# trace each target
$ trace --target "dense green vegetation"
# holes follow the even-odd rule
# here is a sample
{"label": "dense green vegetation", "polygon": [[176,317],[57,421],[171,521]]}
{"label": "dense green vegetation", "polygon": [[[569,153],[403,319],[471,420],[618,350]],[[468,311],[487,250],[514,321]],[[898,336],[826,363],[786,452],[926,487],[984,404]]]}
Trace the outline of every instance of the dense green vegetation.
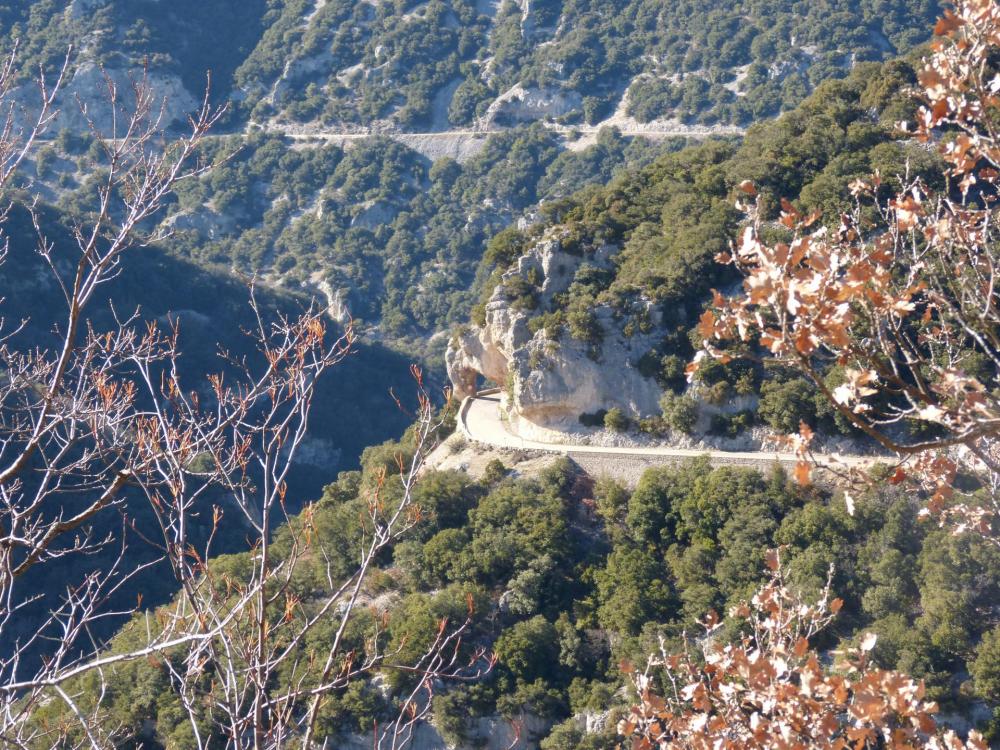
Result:
{"label": "dense green vegetation", "polygon": [[191,93],[201,92],[210,69],[218,97],[238,92],[238,119],[266,120],[277,115],[291,120],[366,126],[376,120],[389,120],[405,128],[424,129],[434,124],[468,125],[495,99],[515,84],[564,94],[563,120],[595,122],[606,116],[632,81],[629,112],[643,121],[659,117],[744,123],[793,107],[823,79],[843,77],[855,62],[888,59],[924,40],[940,5],[932,0],[828,0],[824,2],[662,2],[647,0],[535,0],[524,8],[513,0],[382,0],[372,3],[349,0],[270,0],[163,3],[149,0],[44,0],[0,5],[0,37],[7,43],[20,38],[25,52],[22,69],[31,73],[60,59],[71,42],[97,62],[131,67],[146,59],[154,72],[178,74]]}
{"label": "dense green vegetation", "polygon": [[566,199],[551,201],[541,210],[548,222],[525,233],[508,235],[486,260],[503,268],[532,237],[548,227],[559,228],[563,251],[588,256],[605,243],[622,248],[609,272],[585,263],[567,298],[551,305],[572,309],[597,302],[613,304],[626,311],[628,300],[638,294],[694,312],[712,285],[726,283],[725,268],[714,261],[717,254],[725,251],[742,215],[733,205],[736,186],[746,179],[755,183],[770,214],[776,211],[779,199],[785,198],[804,208],[822,210],[828,221],[834,219],[845,187],[852,179],[877,169],[892,179],[910,162],[912,170],[930,173],[935,157],[894,138],[894,124],[908,114],[907,94],[900,90],[914,80],[912,68],[904,62],[859,66],[847,80],[826,83],[800,107],[775,121],[753,127],[742,142],[713,141],[662,157],[646,168],[621,175],[603,187],[590,187]]}
{"label": "dense green vegetation", "polygon": [[596,144],[580,152],[561,152],[555,135],[536,125],[492,137],[481,154],[462,165],[446,157],[432,164],[413,151],[387,138],[372,138],[345,150],[332,145],[294,150],[283,138],[261,134],[211,141],[204,156],[224,162],[202,180],[182,184],[171,222],[176,231],[170,245],[173,252],[202,264],[233,268],[245,274],[260,272],[290,288],[325,288],[339,297],[358,321],[378,325],[386,339],[412,338],[408,351],[422,351],[428,336],[464,319],[471,303],[474,275],[489,238],[540,202],[569,195],[586,184],[604,182],[626,166],[648,163],[656,154],[681,146],[681,140],[652,145],[640,139],[625,139],[612,130],[604,131]]}
{"label": "dense green vegetation", "polygon": [[[600,120],[636,75],[631,101],[638,119],[672,115],[693,119],[748,122],[793,105],[822,79],[847,75],[844,60],[880,59],[918,43],[938,5],[930,1],[801,3],[762,7],[753,4],[665,5],[644,0],[548,0],[530,3],[526,18],[520,3],[450,0],[375,2],[276,0],[164,3],[153,0],[48,0],[0,5],[0,45],[21,44],[19,66],[25,75],[56,67],[70,44],[82,51],[77,62],[97,62],[117,71],[147,63],[151,73],[178,75],[187,91],[199,96],[209,69],[215,99],[233,101],[224,129],[267,123],[274,116],[356,130],[387,118],[406,129],[469,125],[497,96],[515,84],[561,92],[570,109],[560,119],[568,123]],[[205,149],[209,158],[237,155],[180,195],[173,248],[181,257],[331,294],[359,320],[379,326],[382,337],[424,354],[427,337],[463,320],[476,293],[475,270],[489,239],[539,203],[564,198],[585,185],[605,183],[624,170],[646,165],[657,149],[606,132],[595,146],[580,152],[562,151],[559,137],[536,126],[513,129],[493,138],[482,154],[462,165],[444,159],[433,165],[396,143],[378,137],[346,151],[330,146],[294,150],[276,135],[254,129]],[[96,153],[84,143],[73,152],[68,135],[39,154],[37,171],[69,208],[82,207],[93,193],[78,189]],[[581,336],[596,334],[584,309],[569,313],[570,326]],[[729,215],[716,205],[713,219],[725,230]],[[724,149],[700,158],[722,162],[728,158]],[[500,125],[518,123],[501,112]]]}
{"label": "dense green vegetation", "polygon": [[[185,382],[193,385],[216,366],[216,351],[251,354],[239,331],[249,320],[245,288],[230,272],[259,273],[276,288],[260,292],[265,318],[304,303],[298,292],[329,294],[383,339],[406,348],[407,357],[367,344],[323,386],[312,419],[316,449],[291,487],[292,511],[341,470],[308,511],[319,553],[301,558],[294,577],[295,617],[308,618],[328,583],[323,566],[339,577],[352,573],[364,533],[361,520],[380,471],[412,452],[411,438],[385,443],[405,427],[387,392],[407,393],[406,364],[444,344],[432,335],[467,319],[469,309],[542,232],[557,233],[564,251],[589,258],[605,244],[621,248],[612,264],[583,263],[568,292],[541,306],[535,280],[511,281],[504,291],[554,342],[567,335],[590,343],[652,330],[645,303],[651,300],[663,311],[662,338],[637,364],[663,387],[662,415],[629,415],[616,408],[580,417],[609,429],[692,432],[700,406],[685,389],[684,368],[699,337],[692,331],[712,287],[725,290],[736,281],[716,260],[739,228],[735,186],[752,179],[772,216],[783,197],[832,221],[852,179],[878,169],[889,187],[902,170],[932,174],[935,157],[896,139],[891,125],[912,112],[900,90],[914,79],[910,63],[848,63],[885,58],[921,42],[938,5],[924,0],[668,3],[651,0],[538,0],[527,19],[516,2],[310,0],[82,2],[73,14],[57,1],[0,2],[3,43],[22,38],[24,71],[59,59],[70,41],[91,40],[88,54],[106,63],[149,56],[151,68],[179,74],[189,90],[200,90],[204,68],[213,69],[217,96],[239,91],[231,125],[275,119],[364,127],[382,119],[411,130],[445,125],[433,110],[446,106],[450,125],[468,126],[513,84],[563,92],[571,104],[559,119],[569,124],[602,120],[632,80],[630,113],[642,121],[672,115],[686,121],[746,123],[805,102],[775,122],[752,127],[743,141],[715,140],[679,151],[680,141],[653,146],[606,129],[589,150],[562,152],[558,137],[538,123],[495,134],[481,154],[465,163],[427,160],[388,138],[372,137],[349,148],[300,146],[258,129],[206,142],[203,155],[220,167],[183,185],[165,220],[176,230],[169,245],[136,255],[102,296],[119,311],[141,306],[143,319],[180,320]],[[442,616],[462,617],[470,600],[476,617],[465,644],[494,647],[500,660],[491,674],[476,683],[448,686],[435,697],[433,723],[450,743],[470,736],[475,718],[540,716],[552,725],[541,750],[605,749],[613,744],[616,713],[626,702],[620,662],[640,663],[664,641],[673,647],[707,610],[727,611],[762,581],[764,550],[784,544],[793,586],[816,594],[833,568],[833,588],[846,602],[834,629],[817,646],[828,651],[868,630],[880,634],[874,659],[922,678],[947,712],[969,719],[985,706],[1000,738],[1000,551],[977,537],[951,535],[917,519],[917,498],[889,485],[854,498],[853,514],[837,491],[793,486],[778,470],[768,475],[695,463],[649,471],[634,490],[585,476],[564,461],[533,477],[513,476],[495,461],[480,481],[461,473],[429,473],[417,487],[422,520],[367,579],[365,595],[387,612],[388,639],[405,660],[419,654]],[[699,399],[717,405],[737,396],[760,396],[757,408],[713,418],[712,432],[734,436],[756,423],[789,432],[803,420],[828,432],[850,432],[806,382],[787,371],[713,362],[699,370]],[[153,658],[108,669],[107,726],[121,729],[121,747],[184,748],[192,742],[167,670]],[[37,347],[49,343],[60,293],[43,279],[28,218],[20,209],[13,214],[11,259],[0,270],[7,315],[30,321],[19,335]],[[45,213],[57,248],[69,242],[65,225],[92,200],[100,155],[90,140],[68,131],[36,154],[34,165],[59,210]],[[377,681],[358,681],[323,706],[318,730],[326,738],[365,730],[393,713],[408,677],[390,669]],[[215,546],[214,571],[235,581],[251,569],[238,524],[230,524]],[[310,657],[331,638],[332,619],[296,647],[296,680],[316,680]],[[175,595],[168,575],[140,578],[146,608]],[[361,651],[379,613],[374,605],[351,624],[347,643]],[[610,710],[604,730],[585,737],[572,717]],[[151,621],[136,617],[109,645],[124,650]],[[592,310],[603,304],[619,313],[616,330],[603,330]],[[98,691],[88,675],[71,687],[86,708]],[[55,700],[36,711],[35,722],[58,723],[62,704]],[[400,486],[390,471],[383,502],[399,501]],[[151,511],[137,503],[130,518],[140,532]],[[290,538],[288,528],[277,531],[278,562]],[[93,320],[98,328],[112,312],[102,303]],[[55,564],[50,583],[63,586]],[[135,587],[118,592],[131,603]]]}
{"label": "dense green vegetation", "polygon": [[[528,13],[514,0],[480,3],[467,0],[396,1],[367,5],[342,0],[325,4],[306,27],[300,21],[312,4],[299,0],[285,4],[282,14],[238,72],[238,80],[257,102],[253,117],[259,119],[279,113],[294,120],[317,120],[327,123],[364,123],[385,117],[404,127],[425,127],[435,121],[433,106],[446,107],[450,123],[459,126],[485,114],[489,103],[514,84],[566,94],[565,120],[595,122],[607,116],[633,77],[631,114],[643,121],[658,117],[745,123],[793,107],[823,79],[842,77],[855,61],[887,59],[923,40],[939,8],[929,0],[807,3],[687,2],[665,4],[648,0],[548,0],[530,3]],[[276,97],[268,94],[284,74]]]}
{"label": "dense green vegetation", "polygon": [[[611,746],[615,711],[629,699],[617,692],[623,681],[617,665],[624,659],[640,664],[664,636],[671,645],[710,609],[721,612],[750,595],[764,576],[764,551],[785,544],[791,582],[807,594],[817,594],[833,565],[833,588],[846,603],[834,629],[817,645],[826,649],[856,637],[863,630],[879,633],[876,660],[926,679],[929,692],[948,710],[967,716],[977,701],[997,706],[997,617],[991,606],[1000,594],[1000,552],[977,536],[957,537],[917,520],[918,505],[911,493],[887,487],[860,498],[850,516],[840,495],[794,487],[778,469],[768,476],[744,469],[712,469],[701,459],[680,467],[649,470],[633,492],[606,480],[595,484],[562,460],[532,479],[507,477],[499,464],[478,482],[461,473],[432,473],[419,485],[418,498],[425,519],[406,541],[397,545],[367,587],[388,610],[389,637],[415,656],[425,645],[437,616],[464,614],[468,594],[476,604],[475,625],[468,644],[492,643],[500,659],[495,671],[479,682],[454,686],[435,697],[433,722],[450,742],[468,736],[476,717],[498,715],[514,720],[526,713],[544,717],[556,727],[540,746],[549,750]],[[294,585],[307,617],[313,591],[324,588],[323,558],[340,574],[351,570],[361,535],[365,487],[397,451],[407,454],[407,441],[366,450],[363,472],[342,473],[312,509],[310,517],[322,553],[304,559]],[[121,722],[126,737],[181,748],[190,729],[182,721],[165,670],[142,660],[116,668],[110,677],[109,725]],[[323,735],[363,731],[392,711],[398,692],[384,698],[369,684],[356,684],[325,706],[322,720]],[[566,719],[580,713],[600,714],[612,708],[605,733],[585,738]],[[250,569],[246,555],[218,558],[214,568],[238,579]],[[366,612],[349,628],[359,645],[372,625]],[[133,637],[126,627],[112,648],[124,648]],[[389,673],[389,684],[399,688],[406,679]],[[313,633],[319,647],[325,636],[321,629]],[[394,479],[385,497],[400,491]],[[969,681],[952,679],[968,669]],[[45,710],[37,720],[52,720]]]}
{"label": "dense green vegetation", "polygon": [[[218,271],[259,276],[290,291],[335,296],[352,314],[359,328],[375,324],[388,342],[406,342],[405,350],[424,355],[428,337],[466,318],[475,293],[475,274],[489,239],[519,218],[530,217],[540,203],[566,197],[586,185],[603,183],[623,171],[650,163],[657,156],[683,147],[684,138],[654,142],[622,136],[616,129],[602,129],[593,145],[579,151],[562,150],[557,135],[536,124],[491,136],[480,154],[461,164],[446,156],[433,162],[388,137],[371,137],[343,147],[329,144],[303,147],[281,136],[259,132],[205,139],[200,157],[218,165],[200,179],[181,182],[162,222],[173,233],[167,247],[175,256]],[[63,131],[35,154],[35,169],[63,211],[84,213],[94,199],[104,154],[91,137]]]}

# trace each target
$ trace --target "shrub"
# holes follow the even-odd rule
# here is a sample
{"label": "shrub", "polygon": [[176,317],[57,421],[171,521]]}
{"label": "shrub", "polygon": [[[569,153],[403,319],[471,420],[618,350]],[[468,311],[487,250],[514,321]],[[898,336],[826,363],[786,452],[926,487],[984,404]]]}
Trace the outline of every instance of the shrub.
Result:
{"label": "shrub", "polygon": [[985,700],[993,704],[1000,703],[1000,626],[985,634],[976,651],[976,656],[971,665],[970,671],[973,677],[976,693]]}
{"label": "shrub", "polygon": [[501,665],[508,670],[520,681],[530,683],[538,679],[549,679],[557,676],[559,651],[558,634],[554,625],[541,615],[536,615],[530,619],[516,624],[502,633],[496,643],[496,649]]}
{"label": "shrub", "polygon": [[660,416],[654,416],[638,420],[638,428],[640,432],[660,437],[668,435],[668,425],[664,418]]}
{"label": "shrub", "polygon": [[678,396],[671,392],[666,392],[659,402],[665,422],[673,429],[686,434],[690,434],[696,425],[699,413],[699,407],[696,400],[688,396]]}
{"label": "shrub", "polygon": [[704,398],[707,403],[718,406],[723,404],[729,399],[731,387],[727,381],[721,380],[706,387],[704,391]]}
{"label": "shrub", "polygon": [[711,416],[709,424],[709,433],[713,435],[724,435],[728,433],[729,420],[726,415],[717,413]]}
{"label": "shrub", "polygon": [[768,381],[762,385],[758,414],[769,426],[783,433],[797,432],[802,421],[812,425],[816,417],[816,407],[813,387],[801,377],[784,382]]}
{"label": "shrub", "polygon": [[625,432],[629,427],[630,423],[629,419],[620,408],[615,407],[607,411],[604,416],[603,423],[606,428],[618,432]]}
{"label": "shrub", "polygon": [[556,725],[548,736],[542,740],[539,746],[542,750],[602,750],[606,748],[615,746],[615,735],[612,729],[605,729],[596,734],[589,733],[578,727],[576,719],[570,719],[560,724]]}
{"label": "shrub", "polygon": [[524,310],[534,310],[537,306],[537,295],[535,286],[527,279],[516,275],[504,281],[504,293],[510,300],[510,304],[513,309]]}
{"label": "shrub", "polygon": [[686,381],[685,371],[686,361],[676,354],[668,354],[661,359],[660,364],[660,370],[657,376],[657,380],[664,388],[668,388],[675,392],[679,392],[685,387]]}
{"label": "shrub", "polygon": [[578,310],[571,310],[566,317],[570,334],[575,339],[596,345],[602,341],[603,333],[600,324],[591,310]]}
{"label": "shrub", "polygon": [[712,416],[710,427],[711,434],[721,435],[734,438],[753,425],[755,421],[755,413],[749,410],[744,410],[732,415],[716,414]]}
{"label": "shrub", "polygon": [[539,331],[544,331],[546,338],[552,341],[557,341],[560,337],[564,323],[564,316],[561,309],[553,312],[541,314],[531,318],[528,322],[528,329],[533,335]]}
{"label": "shrub", "polygon": [[487,464],[484,470],[482,479],[484,484],[491,485],[496,484],[504,478],[507,474],[508,470],[501,460],[497,459],[492,459]]}
{"label": "shrub", "polygon": [[50,147],[44,147],[37,152],[36,159],[36,169],[39,176],[44,177],[50,172],[57,158],[57,155],[54,149]]}
{"label": "shrub", "polygon": [[471,309],[470,314],[470,318],[473,323],[478,326],[484,326],[486,322],[486,303],[476,303]]}

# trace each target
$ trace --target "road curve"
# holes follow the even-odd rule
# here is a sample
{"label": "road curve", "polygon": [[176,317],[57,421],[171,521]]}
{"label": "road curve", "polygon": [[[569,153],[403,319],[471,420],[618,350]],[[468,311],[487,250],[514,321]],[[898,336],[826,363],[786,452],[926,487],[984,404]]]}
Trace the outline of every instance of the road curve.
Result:
{"label": "road curve", "polygon": [[[690,458],[706,456],[716,465],[773,465],[794,466],[799,460],[796,454],[764,451],[758,452],[742,452],[663,447],[607,447],[566,443],[550,443],[524,439],[510,432],[505,422],[500,417],[500,397],[497,391],[485,391],[463,400],[458,415],[458,429],[468,440],[497,448],[544,452],[570,456],[644,459],[648,463],[671,463]],[[875,457],[851,456],[832,454],[813,456],[820,465],[835,465],[841,468],[865,468],[880,460]]]}

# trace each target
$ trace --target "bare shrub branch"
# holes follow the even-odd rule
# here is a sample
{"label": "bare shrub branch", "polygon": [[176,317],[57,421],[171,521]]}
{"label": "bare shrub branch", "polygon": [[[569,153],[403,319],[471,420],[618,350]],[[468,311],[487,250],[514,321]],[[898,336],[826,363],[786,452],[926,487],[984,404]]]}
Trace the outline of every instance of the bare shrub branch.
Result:
{"label": "bare shrub branch", "polygon": [[[76,745],[105,748],[127,739],[104,710],[110,679],[123,666],[144,661],[166,674],[189,722],[195,746],[272,748],[314,744],[317,717],[326,699],[380,671],[395,670],[408,676],[397,719],[376,734],[377,747],[403,747],[429,709],[434,686],[447,679],[474,679],[492,667],[492,657],[462,641],[473,615],[471,601],[465,622],[442,622],[423,655],[411,664],[389,642],[378,619],[362,652],[346,644],[348,627],[369,607],[365,583],[380,557],[421,519],[412,490],[440,427],[416,369],[419,398],[412,461],[399,460],[399,477],[384,476],[370,492],[356,568],[346,576],[336,570],[317,540],[309,509],[293,517],[287,507],[288,482],[307,433],[317,382],[350,353],[356,337],[351,327],[331,332],[326,309],[314,304],[294,317],[262,309],[251,288],[253,361],[223,354],[228,375],[211,376],[206,387],[190,391],[182,385],[178,326],[145,322],[138,311],[114,316],[114,325],[98,331],[88,314],[98,289],[116,277],[131,253],[169,238],[157,219],[177,184],[210,168],[198,159],[199,146],[223,112],[204,102],[181,137],[163,135],[163,106],[144,75],[132,81],[128,98],[108,76],[104,91],[113,113],[110,133],[93,132],[104,153],[95,177],[95,204],[72,227],[73,248],[58,247],[47,236],[41,207],[30,203],[39,256],[65,301],[54,347],[20,343],[23,324],[0,330],[0,654],[0,744],[14,747]],[[0,130],[0,179],[6,183],[52,121],[62,77],[40,87],[42,102],[35,124],[19,130],[13,103]],[[178,595],[153,611],[110,606],[113,597],[154,565],[171,572]],[[249,573],[236,577],[209,560],[218,529],[226,522],[248,529]],[[58,599],[44,600],[33,585],[56,562],[82,562],[99,553],[111,563],[93,568],[84,563]],[[112,649],[93,634],[95,625],[126,620],[122,647]],[[145,502],[156,521],[153,530],[132,525],[127,504]],[[305,594],[297,580],[306,564],[322,569],[325,584]],[[334,638],[317,651],[310,634],[333,621]],[[137,564],[132,545],[139,536],[155,558]],[[49,722],[35,717],[58,703],[65,721]],[[14,57],[0,71],[0,97],[8,91]],[[207,541],[196,547],[194,525],[210,524]],[[26,613],[41,610],[41,621],[27,622]]]}

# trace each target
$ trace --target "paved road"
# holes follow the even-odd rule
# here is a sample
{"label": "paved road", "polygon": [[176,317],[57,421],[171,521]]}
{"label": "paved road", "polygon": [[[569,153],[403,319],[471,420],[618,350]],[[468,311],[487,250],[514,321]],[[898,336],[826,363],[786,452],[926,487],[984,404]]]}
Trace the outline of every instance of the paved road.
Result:
{"label": "paved road", "polygon": [[[477,130],[473,129],[418,132],[399,131],[345,132],[333,130],[302,130],[290,128],[267,128],[267,131],[284,135],[292,140],[316,141],[320,140],[333,141],[346,141],[359,140],[380,135],[399,140],[415,139],[445,139],[466,138],[483,139],[510,131],[510,129]],[[638,136],[656,140],[671,137],[685,137],[702,138],[714,135],[736,135],[744,133],[741,129],[723,130],[693,126],[674,129],[650,129],[622,130],[622,136]],[[580,128],[575,130],[582,136],[594,134],[599,131],[589,126]],[[550,128],[556,132],[566,134],[572,131],[558,128]]]}
{"label": "paved road", "polygon": [[[281,135],[289,139],[295,149],[306,149],[322,144],[331,144],[345,149],[365,139],[380,135],[395,141],[433,161],[443,157],[449,157],[463,163],[481,153],[490,137],[506,131],[500,129],[482,130],[453,130],[422,132],[381,131],[367,132],[343,132],[335,130],[310,130],[278,125],[261,127],[257,125],[244,132],[261,131]],[[622,129],[622,134],[627,137],[641,137],[648,140],[657,141],[677,136],[699,139],[717,135],[733,134],[740,131],[721,131],[717,128],[702,128],[692,127],[676,129]],[[580,128],[578,139],[567,138],[565,145],[567,149],[578,151],[596,142],[597,132],[592,126]],[[236,134],[226,133],[208,133],[207,139],[227,138]],[[563,127],[551,127],[553,131],[566,136],[569,131]],[[38,139],[38,145],[49,143],[50,139]],[[113,139],[105,139],[109,142],[118,142]]]}
{"label": "paved road", "polygon": [[[205,139],[220,139],[260,132],[284,136],[294,141],[309,142],[351,142],[382,136],[402,142],[417,141],[452,140],[462,138],[481,140],[508,132],[513,129],[473,129],[414,132],[394,130],[348,131],[318,129],[314,130],[280,126],[269,126],[251,125],[245,131],[210,133],[206,135]],[[740,128],[722,129],[710,127],[691,126],[674,129],[622,129],[621,134],[626,137],[636,136],[654,140],[676,137],[707,138],[713,136],[741,135],[746,131]],[[595,135],[600,131],[591,125],[574,129],[561,127],[549,129],[564,136],[575,131],[581,138]],[[36,138],[36,143],[47,144],[54,142],[54,137]],[[124,139],[119,138],[105,138],[105,142],[116,143]]]}
{"label": "paved road", "polygon": [[[666,447],[606,447],[574,444],[546,443],[524,439],[510,432],[505,421],[500,418],[500,394],[482,394],[465,399],[459,413],[459,430],[470,440],[500,448],[543,451],[568,455],[646,458],[653,464],[657,457],[674,461],[706,455],[716,464],[771,465],[775,463],[793,465],[799,461],[793,453],[714,451]],[[820,464],[837,464],[849,467],[864,467],[875,463],[876,459],[869,457],[833,455],[819,455],[815,457]]]}

